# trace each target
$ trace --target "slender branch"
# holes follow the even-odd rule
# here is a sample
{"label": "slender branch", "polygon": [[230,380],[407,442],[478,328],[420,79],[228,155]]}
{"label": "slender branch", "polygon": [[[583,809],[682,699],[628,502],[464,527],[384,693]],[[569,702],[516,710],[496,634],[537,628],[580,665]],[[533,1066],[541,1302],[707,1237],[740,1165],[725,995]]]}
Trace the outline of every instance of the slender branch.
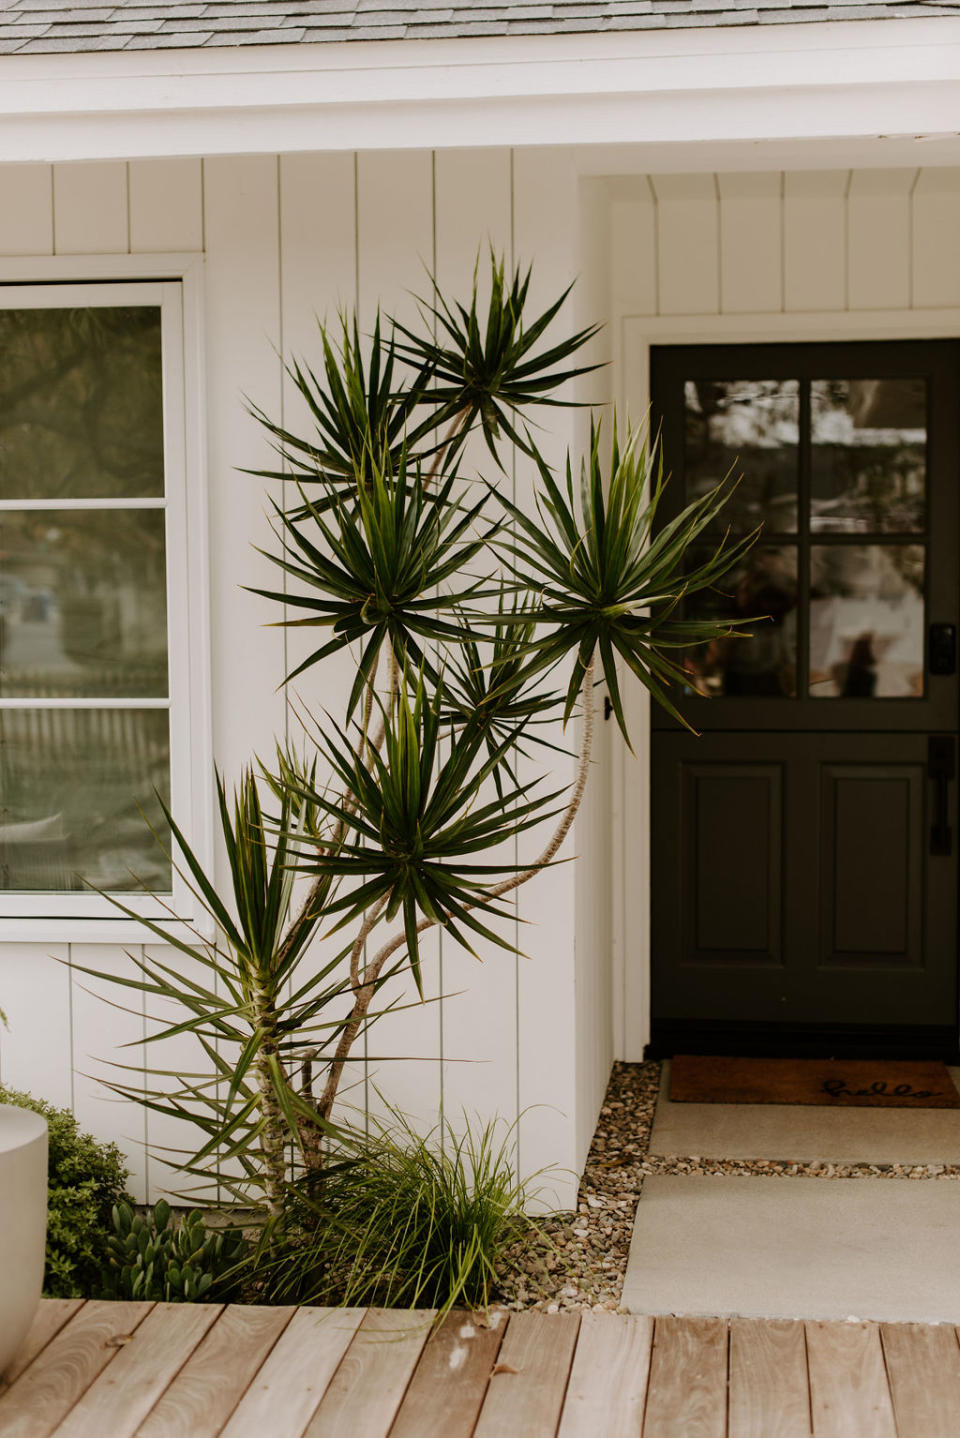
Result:
{"label": "slender branch", "polygon": [[[589,774],[594,728],[593,681],[594,666],[592,657],[585,669],[580,691],[583,714],[582,744],[573,792],[557,827],[537,861],[487,890],[487,900],[499,897],[516,889],[533,877],[555,858],[571,828],[583,799]],[[353,1010],[339,1040],[318,1107],[321,1117],[329,1118],[346,1061],[367,1015],[377,981],[387,960],[407,941],[402,931],[387,941],[364,970],[360,986],[354,985],[356,995]],[[417,925],[418,935],[434,926],[438,920],[424,917]],[[464,907],[475,908],[479,904],[473,903]]]}

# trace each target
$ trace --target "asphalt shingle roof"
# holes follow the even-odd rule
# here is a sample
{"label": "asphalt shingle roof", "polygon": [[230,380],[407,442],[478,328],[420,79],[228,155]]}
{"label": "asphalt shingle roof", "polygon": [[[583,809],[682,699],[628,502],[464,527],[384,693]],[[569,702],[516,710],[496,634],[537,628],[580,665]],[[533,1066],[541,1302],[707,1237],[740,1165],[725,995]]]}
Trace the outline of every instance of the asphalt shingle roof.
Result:
{"label": "asphalt shingle roof", "polygon": [[59,7],[47,0],[0,0],[0,54],[30,54],[327,42],[551,34],[748,25],[960,14],[960,0],[773,0],[470,0],[407,0],[393,7],[381,0],[118,0],[75,0]]}

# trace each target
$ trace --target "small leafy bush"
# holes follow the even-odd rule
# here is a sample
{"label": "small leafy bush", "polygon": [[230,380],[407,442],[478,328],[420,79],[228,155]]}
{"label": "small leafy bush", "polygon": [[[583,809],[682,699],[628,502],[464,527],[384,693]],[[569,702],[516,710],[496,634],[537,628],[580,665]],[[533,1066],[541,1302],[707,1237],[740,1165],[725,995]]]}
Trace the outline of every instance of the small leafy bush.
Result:
{"label": "small leafy bush", "polygon": [[161,1200],[142,1217],[123,1201],[115,1207],[112,1215],[114,1232],[109,1239],[107,1261],[103,1276],[103,1296],[107,1298],[184,1302],[199,1302],[221,1294],[230,1285],[228,1276],[237,1268],[247,1246],[240,1230],[235,1228],[208,1231],[201,1213],[193,1210],[177,1224],[167,1201]]}
{"label": "small leafy bush", "polygon": [[49,1131],[48,1188],[48,1215],[45,1286],[45,1296],[58,1298],[89,1297],[99,1292],[102,1267],[106,1256],[113,1206],[129,1198],[125,1189],[128,1172],[116,1144],[99,1141],[80,1129],[71,1111],[53,1106],[24,1092],[0,1087],[0,1102],[36,1111],[46,1119]]}
{"label": "small leafy bush", "polygon": [[388,1122],[376,1126],[368,1137],[354,1136],[344,1150],[332,1156],[319,1180],[311,1175],[298,1185],[289,1209],[294,1221],[280,1241],[268,1234],[254,1267],[261,1301],[436,1308],[442,1317],[452,1306],[486,1307],[494,1294],[506,1253],[521,1240],[540,1247],[544,1240],[537,1226],[524,1213],[530,1186],[515,1179],[512,1160],[513,1126],[499,1139],[497,1123],[486,1124],[477,1135],[466,1120],[461,1134],[447,1121],[422,1138],[395,1109]]}

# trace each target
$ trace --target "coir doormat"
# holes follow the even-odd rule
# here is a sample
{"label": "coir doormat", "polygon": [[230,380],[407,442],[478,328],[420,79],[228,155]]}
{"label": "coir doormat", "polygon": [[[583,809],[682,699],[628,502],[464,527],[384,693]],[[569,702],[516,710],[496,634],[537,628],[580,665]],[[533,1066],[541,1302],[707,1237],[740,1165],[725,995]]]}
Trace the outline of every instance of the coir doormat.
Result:
{"label": "coir doormat", "polygon": [[931,1108],[960,1108],[960,1096],[945,1065],[939,1062],[744,1058],[679,1055],[672,1059],[669,1096],[671,1101],[685,1103],[782,1104],[838,1106],[881,1106]]}

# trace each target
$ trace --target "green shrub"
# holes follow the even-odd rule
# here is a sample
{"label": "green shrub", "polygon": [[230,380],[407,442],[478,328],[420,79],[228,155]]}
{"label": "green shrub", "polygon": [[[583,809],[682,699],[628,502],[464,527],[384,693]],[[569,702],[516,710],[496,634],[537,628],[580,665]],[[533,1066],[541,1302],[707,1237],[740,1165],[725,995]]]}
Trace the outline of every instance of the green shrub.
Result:
{"label": "green shrub", "polygon": [[174,1220],[170,1206],[163,1200],[143,1216],[136,1214],[127,1202],[116,1205],[112,1217],[114,1231],[108,1242],[108,1253],[103,1275],[104,1298],[196,1302],[228,1295],[230,1278],[243,1257],[246,1245],[239,1228],[208,1231],[201,1213],[193,1210],[178,1224]]}
{"label": "green shrub", "polygon": [[125,1187],[128,1173],[117,1145],[99,1141],[81,1130],[72,1114],[23,1092],[0,1087],[0,1103],[12,1104],[41,1114],[47,1121],[49,1132],[48,1190],[48,1217],[45,1286],[45,1296],[60,1298],[95,1296],[100,1291],[102,1266],[106,1256],[113,1206],[127,1198]]}
{"label": "green shrub", "polygon": [[461,1134],[447,1121],[422,1138],[402,1115],[391,1109],[391,1118],[332,1157],[321,1177],[301,1180],[289,1209],[293,1220],[282,1238],[267,1232],[254,1267],[259,1301],[436,1308],[441,1316],[454,1306],[486,1307],[494,1294],[508,1250],[520,1240],[541,1248],[546,1240],[535,1223],[524,1215],[530,1185],[516,1179],[513,1169],[514,1128],[498,1139],[496,1123],[484,1125],[477,1137],[466,1120]]}

